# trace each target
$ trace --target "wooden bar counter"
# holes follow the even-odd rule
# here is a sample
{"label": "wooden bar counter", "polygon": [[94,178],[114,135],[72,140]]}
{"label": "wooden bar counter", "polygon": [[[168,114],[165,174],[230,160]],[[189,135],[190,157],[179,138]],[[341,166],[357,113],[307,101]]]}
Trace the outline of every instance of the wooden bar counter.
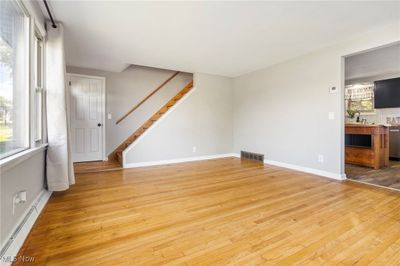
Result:
{"label": "wooden bar counter", "polygon": [[346,141],[345,152],[345,163],[354,164],[378,169],[389,166],[389,128],[382,125],[374,125],[352,124],[350,123],[345,126]]}

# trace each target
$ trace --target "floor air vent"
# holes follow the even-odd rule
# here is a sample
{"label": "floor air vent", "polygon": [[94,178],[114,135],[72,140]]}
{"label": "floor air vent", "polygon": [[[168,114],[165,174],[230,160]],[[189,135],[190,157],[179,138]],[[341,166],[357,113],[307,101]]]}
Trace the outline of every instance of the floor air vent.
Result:
{"label": "floor air vent", "polygon": [[241,158],[246,159],[253,160],[257,161],[264,162],[264,155],[262,154],[253,153],[251,152],[241,151]]}

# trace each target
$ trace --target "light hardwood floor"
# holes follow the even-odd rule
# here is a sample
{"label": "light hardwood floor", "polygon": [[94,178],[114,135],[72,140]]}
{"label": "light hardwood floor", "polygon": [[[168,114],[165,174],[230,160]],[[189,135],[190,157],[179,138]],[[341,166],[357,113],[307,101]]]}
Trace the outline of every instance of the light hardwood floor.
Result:
{"label": "light hardwood floor", "polygon": [[107,161],[100,161],[90,162],[74,163],[74,170],[75,174],[90,173],[104,172],[117,170],[121,170],[122,168],[119,162],[115,160],[109,160]]}
{"label": "light hardwood floor", "polygon": [[19,254],[34,257],[37,265],[107,265],[204,264],[222,265],[231,264],[250,265],[261,264],[348,265],[353,264],[400,265],[400,193],[393,191],[376,188],[348,181],[341,182],[285,169],[232,158],[98,173],[78,174],[76,184],[67,192],[54,194],[45,208]]}

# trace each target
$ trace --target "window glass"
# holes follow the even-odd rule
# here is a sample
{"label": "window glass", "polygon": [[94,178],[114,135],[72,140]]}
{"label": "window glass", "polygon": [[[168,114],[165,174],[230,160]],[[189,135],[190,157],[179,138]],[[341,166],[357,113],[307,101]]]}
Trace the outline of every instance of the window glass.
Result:
{"label": "window glass", "polygon": [[42,130],[43,124],[42,126],[43,106],[43,83],[42,85],[43,77],[43,43],[42,39],[38,33],[35,34],[34,43],[35,60],[34,67],[34,94],[33,92],[34,98],[34,109],[33,118],[34,124],[33,122],[34,127],[33,131],[34,135],[34,141],[39,142],[42,140]]}
{"label": "window glass", "polygon": [[345,91],[345,103],[348,111],[353,112],[361,112],[365,113],[370,112],[374,112],[374,84],[359,84],[353,85],[346,86]]}
{"label": "window glass", "polygon": [[27,17],[15,1],[0,1],[0,159],[25,149],[29,147],[29,84],[28,80],[29,62],[29,26]]}

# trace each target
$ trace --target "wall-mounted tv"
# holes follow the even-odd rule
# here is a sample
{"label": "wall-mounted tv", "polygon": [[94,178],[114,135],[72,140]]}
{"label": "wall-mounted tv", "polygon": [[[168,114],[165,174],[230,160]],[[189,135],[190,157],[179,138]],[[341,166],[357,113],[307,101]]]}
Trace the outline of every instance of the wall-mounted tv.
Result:
{"label": "wall-mounted tv", "polygon": [[375,106],[375,108],[379,109],[380,108],[389,108],[400,107],[400,78],[392,78],[394,79],[390,79],[375,81],[375,91],[374,95],[375,101],[374,100]]}

